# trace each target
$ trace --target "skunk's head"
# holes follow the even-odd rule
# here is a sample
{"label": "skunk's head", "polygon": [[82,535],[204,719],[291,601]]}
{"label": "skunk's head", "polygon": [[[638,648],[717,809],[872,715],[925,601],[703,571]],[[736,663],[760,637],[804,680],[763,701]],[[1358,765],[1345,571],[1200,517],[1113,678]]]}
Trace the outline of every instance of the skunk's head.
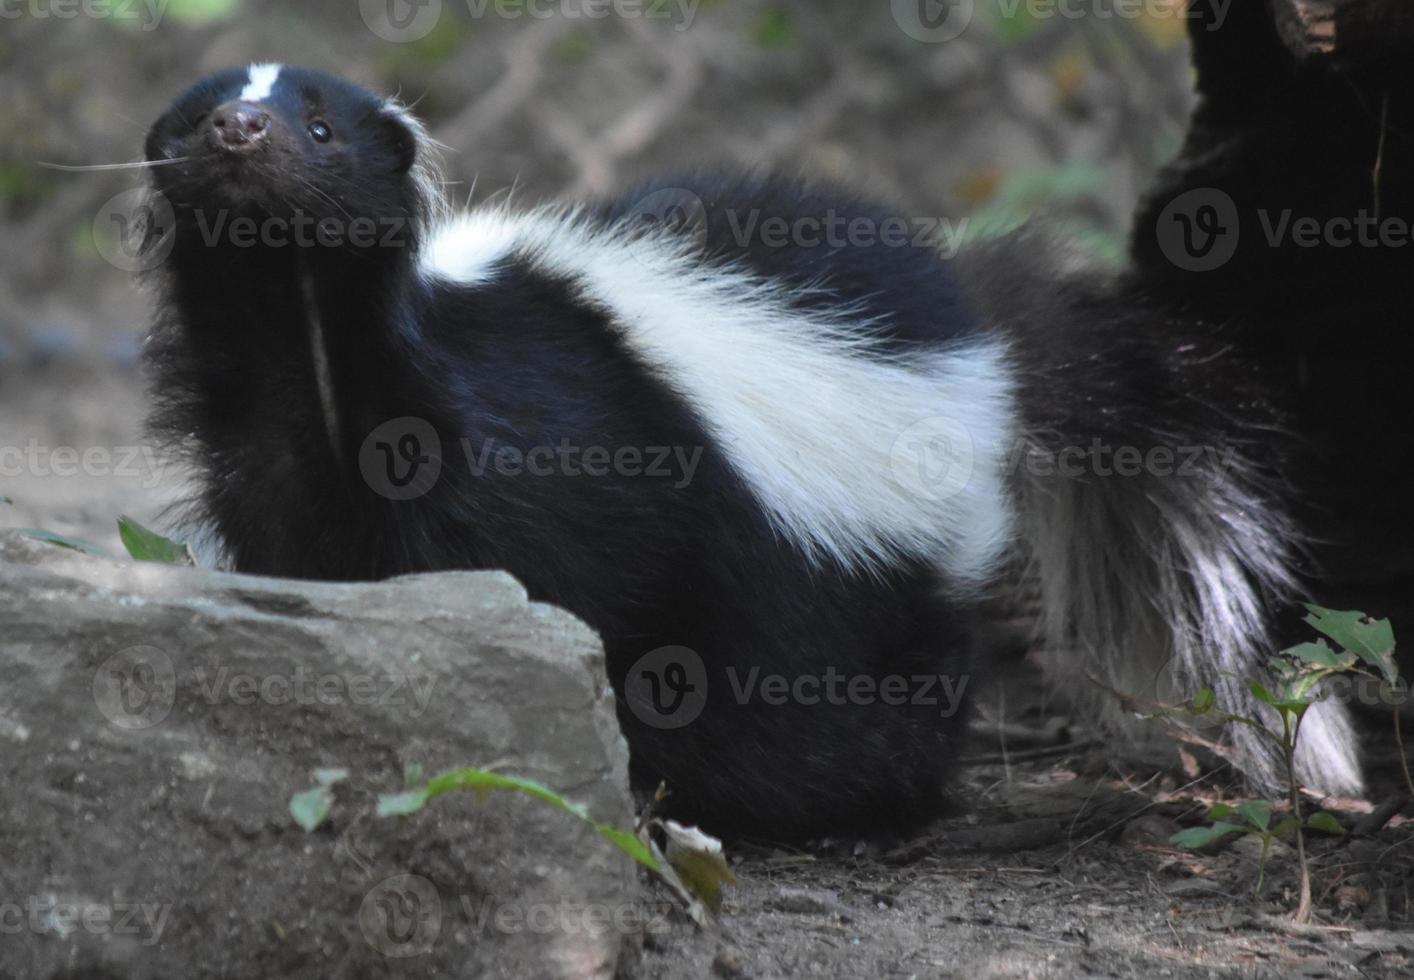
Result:
{"label": "skunk's head", "polygon": [[288,218],[307,217],[336,227],[359,219],[389,224],[399,221],[421,223],[438,205],[441,193],[433,177],[430,140],[417,120],[397,102],[319,70],[260,63],[211,75],[184,92],[153,126],[144,145],[148,162],[175,161],[152,168],[154,184],[178,212],[207,213],[206,228],[215,227],[220,213]]}

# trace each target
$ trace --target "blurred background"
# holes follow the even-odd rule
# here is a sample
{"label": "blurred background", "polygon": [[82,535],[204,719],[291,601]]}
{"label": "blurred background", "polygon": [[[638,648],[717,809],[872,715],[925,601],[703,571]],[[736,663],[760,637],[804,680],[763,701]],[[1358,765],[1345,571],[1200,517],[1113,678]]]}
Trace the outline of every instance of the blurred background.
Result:
{"label": "blurred background", "polygon": [[413,103],[447,152],[448,193],[461,200],[513,193],[520,204],[609,193],[646,173],[695,166],[768,167],[845,182],[913,217],[962,222],[972,238],[1045,214],[1105,262],[1122,257],[1129,211],[1157,168],[1177,150],[1191,95],[1181,0],[1127,4],[1003,0],[301,0],[0,0],[0,366],[0,499],[0,526],[42,527],[120,553],[114,521],[122,513],[160,527],[160,509],[180,491],[181,477],[142,437],[144,394],[139,358],[149,308],[139,281],[115,262],[104,203],[143,182],[139,171],[66,172],[42,167],[139,161],[144,131],[181,89],[213,69],[256,61],[301,63],[330,70]]}

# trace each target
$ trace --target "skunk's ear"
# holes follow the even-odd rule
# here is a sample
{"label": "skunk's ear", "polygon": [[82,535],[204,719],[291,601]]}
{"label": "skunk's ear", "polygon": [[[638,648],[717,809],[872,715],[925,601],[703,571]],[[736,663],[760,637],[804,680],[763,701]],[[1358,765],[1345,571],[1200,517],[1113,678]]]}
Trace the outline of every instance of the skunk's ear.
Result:
{"label": "skunk's ear", "polygon": [[406,173],[416,161],[422,144],[426,137],[425,128],[401,103],[389,101],[378,115],[378,123],[381,129],[380,136],[393,162],[393,171],[399,174]]}
{"label": "skunk's ear", "polygon": [[144,141],[144,157],[148,162],[166,159],[176,156],[179,151],[175,149],[180,139],[180,132],[177,127],[174,112],[169,110],[156,120],[148,131]]}

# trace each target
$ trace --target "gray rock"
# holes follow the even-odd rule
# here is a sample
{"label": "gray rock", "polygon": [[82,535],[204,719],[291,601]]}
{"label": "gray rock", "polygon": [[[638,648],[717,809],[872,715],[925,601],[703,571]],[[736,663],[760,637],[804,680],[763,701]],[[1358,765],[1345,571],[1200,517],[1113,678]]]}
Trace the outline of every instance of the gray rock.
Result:
{"label": "gray rock", "polygon": [[[633,863],[567,814],[514,793],[448,794],[410,818],[375,818],[376,796],[401,788],[405,767],[483,766],[538,780],[586,807],[597,820],[631,824],[626,755],[596,635],[566,612],[528,601],[520,584],[500,573],[449,573],[354,585],[289,582],[93,558],[8,533],[0,538],[0,978],[347,977],[612,977],[621,948],[644,924]],[[347,768],[326,823],[311,834],[295,826],[287,806],[320,766]]]}

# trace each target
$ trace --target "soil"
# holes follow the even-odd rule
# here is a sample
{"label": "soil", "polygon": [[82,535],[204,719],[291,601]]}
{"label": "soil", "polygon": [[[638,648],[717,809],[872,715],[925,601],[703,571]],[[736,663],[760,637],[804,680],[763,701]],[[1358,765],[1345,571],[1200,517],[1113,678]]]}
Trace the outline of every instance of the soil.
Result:
{"label": "soil", "polygon": [[[1414,878],[1414,820],[1398,816],[1377,835],[1311,841],[1318,925],[1295,927],[1287,916],[1297,893],[1295,851],[1281,844],[1273,850],[1260,898],[1253,897],[1258,851],[1253,839],[1240,840],[1213,854],[1192,854],[1166,843],[1182,822],[1194,823],[1217,794],[1209,784],[1168,791],[1126,780],[1082,777],[1063,761],[1012,768],[1009,779],[1000,765],[971,767],[962,779],[958,813],[911,840],[827,847],[816,851],[745,850],[734,865],[738,884],[726,897],[719,931],[697,932],[681,922],[649,939],[626,975],[637,980],[709,975],[723,978],[1166,977],[1406,977],[1414,974],[1414,911],[1409,888]],[[1342,819],[1359,821],[1361,806],[1349,806]]]}

